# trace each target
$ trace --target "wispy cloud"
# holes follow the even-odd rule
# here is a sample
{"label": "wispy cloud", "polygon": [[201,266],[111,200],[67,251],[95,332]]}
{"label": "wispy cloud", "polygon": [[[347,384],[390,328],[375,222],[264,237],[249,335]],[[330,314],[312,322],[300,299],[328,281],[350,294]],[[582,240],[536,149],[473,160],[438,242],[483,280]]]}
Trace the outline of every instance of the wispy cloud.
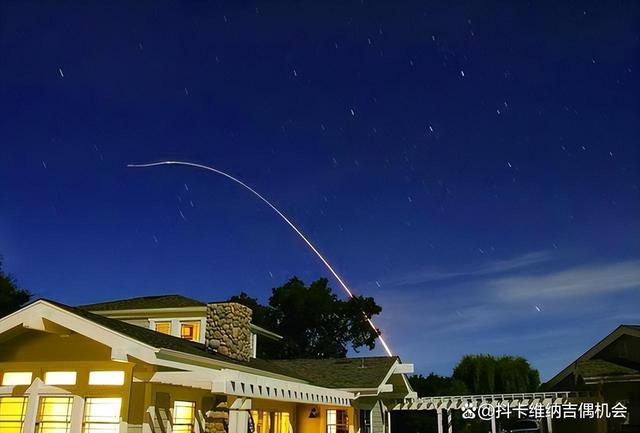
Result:
{"label": "wispy cloud", "polygon": [[434,269],[424,269],[407,272],[401,275],[383,280],[383,285],[395,287],[419,285],[425,283],[465,277],[476,277],[503,273],[532,266],[541,263],[549,261],[552,257],[550,253],[545,251],[529,253],[512,258],[500,260],[493,260],[471,268],[467,270],[449,271],[445,271]]}
{"label": "wispy cloud", "polygon": [[436,371],[447,375],[462,355],[470,353],[519,354],[532,361],[545,378],[549,378],[596,341],[621,323],[637,323],[640,319],[636,307],[640,299],[640,260],[627,260],[607,263],[575,264],[545,252],[538,252],[499,261],[491,261],[460,272],[421,272],[408,273],[394,285],[387,281],[370,292],[383,307],[383,314],[377,321],[394,349],[416,364],[420,372]]}
{"label": "wispy cloud", "polygon": [[584,266],[538,275],[515,276],[498,279],[490,282],[495,288],[497,296],[506,301],[513,301],[533,299],[558,299],[572,297],[578,297],[582,298],[603,293],[609,293],[640,288],[640,261],[634,260],[598,266]]}

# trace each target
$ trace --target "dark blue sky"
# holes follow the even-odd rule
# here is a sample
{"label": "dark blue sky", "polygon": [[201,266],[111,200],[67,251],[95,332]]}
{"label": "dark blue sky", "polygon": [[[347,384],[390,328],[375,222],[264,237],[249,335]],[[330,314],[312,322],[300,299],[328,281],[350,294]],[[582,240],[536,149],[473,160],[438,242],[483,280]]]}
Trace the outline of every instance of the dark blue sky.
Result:
{"label": "dark blue sky", "polygon": [[640,322],[639,84],[640,2],[469,2],[455,6],[445,2],[308,2],[171,2],[0,2],[0,7],[0,249],[8,270],[37,295],[72,304],[159,293],[180,293],[204,300],[219,300],[243,290],[266,301],[271,289],[296,274],[307,282],[327,274],[320,263],[270,209],[226,179],[187,168],[126,169],[126,163],[178,159],[210,164],[239,177],[271,199],[311,237],[357,292],[375,297],[385,310],[377,320],[395,351],[421,371],[448,374],[462,353],[524,354],[548,378],[622,322]]}

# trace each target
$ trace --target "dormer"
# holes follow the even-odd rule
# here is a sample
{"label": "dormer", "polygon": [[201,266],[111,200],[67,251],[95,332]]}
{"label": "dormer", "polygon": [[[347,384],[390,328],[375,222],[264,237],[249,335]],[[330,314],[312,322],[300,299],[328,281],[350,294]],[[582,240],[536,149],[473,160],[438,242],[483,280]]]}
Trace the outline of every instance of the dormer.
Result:
{"label": "dormer", "polygon": [[87,305],[78,307],[88,311],[173,336],[203,344],[223,355],[240,360],[247,360],[251,357],[255,358],[257,353],[258,336],[280,341],[281,336],[251,323],[252,310],[240,304],[227,302],[219,302],[205,303],[179,295],[161,295],[126,299]]}

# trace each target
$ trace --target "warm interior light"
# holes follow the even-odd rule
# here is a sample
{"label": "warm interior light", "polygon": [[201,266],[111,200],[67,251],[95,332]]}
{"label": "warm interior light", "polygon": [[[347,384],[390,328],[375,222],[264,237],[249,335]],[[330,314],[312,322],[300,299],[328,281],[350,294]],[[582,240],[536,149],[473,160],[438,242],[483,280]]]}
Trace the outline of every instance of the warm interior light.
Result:
{"label": "warm interior light", "polygon": [[156,322],[155,325],[155,331],[159,332],[164,334],[171,335],[171,322],[167,321],[163,321],[165,322]]}
{"label": "warm interior light", "polygon": [[173,433],[191,433],[195,418],[195,402],[185,401],[175,401],[173,411]]}
{"label": "warm interior light", "polygon": [[57,433],[66,433],[70,432],[71,416],[73,401],[73,397],[42,397],[40,400],[40,406],[37,430],[38,432]]}
{"label": "warm interior light", "polygon": [[120,429],[121,398],[87,398],[85,405],[84,428],[84,433],[118,433]]}
{"label": "warm interior light", "polygon": [[45,384],[50,385],[75,385],[77,373],[73,371],[51,371],[45,373]]}
{"label": "warm interior light", "polygon": [[89,385],[123,385],[125,377],[125,371],[91,371],[89,374]]}
{"label": "warm interior light", "polygon": [[186,339],[192,341],[198,341],[200,334],[200,321],[192,321],[188,322],[181,322],[181,338]]}
{"label": "warm interior light", "polygon": [[3,386],[22,385],[30,385],[32,382],[32,372],[5,372],[3,376],[2,383]]}
{"label": "warm interior light", "polygon": [[27,398],[21,397],[0,397],[0,431],[3,433],[21,433],[26,411]]}

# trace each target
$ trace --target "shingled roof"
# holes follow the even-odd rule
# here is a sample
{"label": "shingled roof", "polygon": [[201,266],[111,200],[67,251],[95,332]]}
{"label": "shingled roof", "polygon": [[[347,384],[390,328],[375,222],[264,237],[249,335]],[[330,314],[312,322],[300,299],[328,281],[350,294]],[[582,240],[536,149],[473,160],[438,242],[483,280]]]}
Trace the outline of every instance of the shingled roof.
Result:
{"label": "shingled roof", "polygon": [[124,310],[147,309],[172,308],[191,307],[207,305],[200,301],[176,294],[169,295],[149,296],[123,299],[78,306],[77,308],[90,311],[111,311]]}
{"label": "shingled roof", "polygon": [[394,364],[400,358],[395,357],[370,357],[326,359],[297,359],[272,361],[277,365],[296,372],[300,376],[315,385],[329,388],[356,389],[376,388],[380,386]]}
{"label": "shingled roof", "polygon": [[272,361],[262,359],[252,358],[247,362],[239,361],[211,351],[207,350],[204,344],[194,342],[177,337],[165,334],[146,328],[138,326],[90,312],[84,309],[70,306],[46,299],[41,299],[44,301],[111,330],[158,349],[166,349],[216,360],[223,362],[251,368],[300,380],[307,381],[304,377],[288,369],[284,366],[278,365]]}

